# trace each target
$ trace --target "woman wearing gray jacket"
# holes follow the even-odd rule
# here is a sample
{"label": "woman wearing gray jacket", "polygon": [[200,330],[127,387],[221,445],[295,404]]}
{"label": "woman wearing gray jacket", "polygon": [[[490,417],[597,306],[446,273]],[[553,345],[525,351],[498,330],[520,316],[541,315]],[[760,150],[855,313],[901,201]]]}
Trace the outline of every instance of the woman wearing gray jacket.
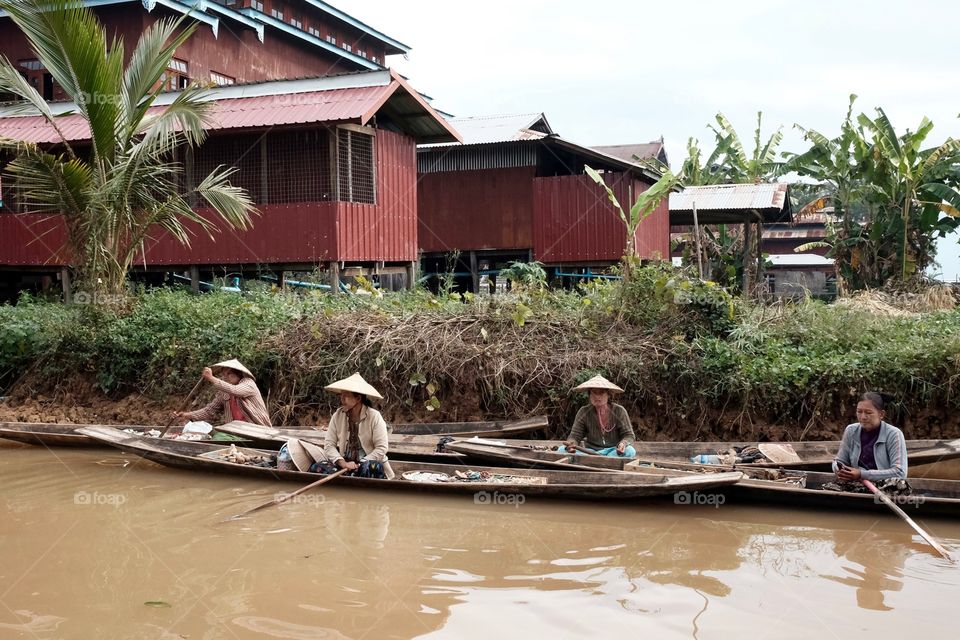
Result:
{"label": "woman wearing gray jacket", "polygon": [[900,430],[884,421],[886,403],[890,400],[875,392],[867,392],[862,395],[857,407],[857,422],[847,426],[842,437],[840,448],[833,464],[833,468],[840,482],[858,482],[862,480],[879,481],[891,478],[907,478],[908,463],[905,438]]}

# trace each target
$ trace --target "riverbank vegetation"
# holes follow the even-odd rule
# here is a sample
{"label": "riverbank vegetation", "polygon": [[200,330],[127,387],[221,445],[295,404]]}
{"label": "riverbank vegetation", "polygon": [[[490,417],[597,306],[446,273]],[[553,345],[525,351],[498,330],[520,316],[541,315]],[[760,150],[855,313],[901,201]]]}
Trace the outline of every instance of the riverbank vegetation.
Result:
{"label": "riverbank vegetation", "polygon": [[139,398],[158,407],[176,408],[205,365],[236,356],[256,372],[277,424],[322,424],[332,407],[323,385],[358,370],[387,396],[382,408],[391,419],[448,421],[547,413],[555,425],[565,425],[583,399],[569,392],[574,385],[599,372],[626,388],[622,399],[646,438],[826,436],[848,422],[857,393],[878,388],[898,396],[897,418],[932,436],[955,429],[960,399],[955,388],[960,370],[960,312],[949,287],[932,288],[924,294],[865,294],[830,305],[814,300],[762,303],[731,296],[722,288],[665,265],[636,268],[630,282],[593,282],[571,291],[549,289],[529,280],[505,295],[474,296],[449,290],[361,295],[297,294],[266,289],[195,296],[180,290],[158,289],[107,300],[114,304],[63,305],[24,297],[17,305],[0,307],[0,373],[9,404],[43,395],[82,404],[91,398]]}

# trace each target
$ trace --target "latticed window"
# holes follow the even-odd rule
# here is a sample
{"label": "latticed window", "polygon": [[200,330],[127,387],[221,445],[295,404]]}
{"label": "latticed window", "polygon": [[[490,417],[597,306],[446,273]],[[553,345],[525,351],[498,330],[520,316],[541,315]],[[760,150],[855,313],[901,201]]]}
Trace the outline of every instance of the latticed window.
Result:
{"label": "latticed window", "polygon": [[369,204],[376,204],[376,185],[374,147],[375,138],[372,134],[341,127],[338,131],[337,169],[339,191],[338,199],[342,201]]}
{"label": "latticed window", "polygon": [[251,198],[259,205],[304,202],[320,202],[334,200],[331,184],[329,135],[326,130],[305,131],[272,131],[267,134],[255,133],[212,136],[193,152],[192,167],[192,184],[196,185],[211,171],[222,165],[238,169],[229,179],[233,185],[246,189]]}

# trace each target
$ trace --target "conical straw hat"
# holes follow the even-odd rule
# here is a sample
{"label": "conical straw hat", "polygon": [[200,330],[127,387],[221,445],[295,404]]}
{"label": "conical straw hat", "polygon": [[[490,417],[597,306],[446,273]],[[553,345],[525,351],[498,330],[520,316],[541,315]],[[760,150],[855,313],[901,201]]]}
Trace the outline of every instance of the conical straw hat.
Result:
{"label": "conical straw hat", "polygon": [[334,392],[351,392],[378,399],[382,399],[381,395],[375,388],[365,381],[359,373],[355,373],[349,377],[335,382],[325,387],[326,390]]}
{"label": "conical straw hat", "polygon": [[313,461],[300,440],[296,439],[291,439],[286,442],[287,450],[297,470],[307,472]]}
{"label": "conical straw hat", "polygon": [[575,386],[574,391],[588,391],[592,389],[606,390],[612,392],[622,393],[623,389],[612,383],[602,376],[597,375],[576,387]]}
{"label": "conical straw hat", "polygon": [[212,365],[211,369],[221,368],[229,368],[237,371],[255,380],[255,376],[241,363],[236,359],[232,359]]}

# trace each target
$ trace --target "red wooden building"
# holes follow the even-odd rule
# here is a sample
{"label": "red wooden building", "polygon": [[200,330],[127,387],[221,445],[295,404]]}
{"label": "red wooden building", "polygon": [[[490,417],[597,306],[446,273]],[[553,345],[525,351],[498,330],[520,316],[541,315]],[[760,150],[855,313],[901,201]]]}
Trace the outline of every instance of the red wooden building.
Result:
{"label": "red wooden building", "polygon": [[[288,78],[311,77],[385,68],[386,56],[408,53],[409,47],[320,0],[86,0],[111,35],[123,37],[128,53],[147,27],[162,17],[189,14],[191,19],[200,23],[193,37],[178,50],[167,77],[168,88],[172,90],[183,88],[192,81],[222,85]],[[16,64],[33,85],[48,100],[64,99],[63,94],[32,52],[24,36],[4,12],[0,12],[0,53]]]}
{"label": "red wooden building", "polygon": [[[419,187],[418,192],[419,237],[426,271],[444,272],[452,255],[459,255],[458,272],[471,275],[475,291],[482,271],[495,271],[512,260],[537,260],[549,267],[553,274],[585,273],[594,268],[605,269],[622,258],[626,244],[626,227],[603,191],[583,172],[586,164],[604,173],[622,205],[628,210],[639,194],[659,178],[655,173],[636,164],[559,138],[541,113],[525,115],[451,119],[451,123],[464,137],[464,145],[435,145],[418,148]],[[669,259],[668,205],[665,201],[638,229],[636,246],[641,259]]]}
{"label": "red wooden building", "polygon": [[[408,283],[417,258],[416,144],[459,140],[456,132],[399,75],[386,70],[320,78],[268,82],[211,89],[215,107],[207,141],[195,150],[183,150],[188,182],[194,184],[220,164],[238,167],[230,182],[247,190],[261,210],[250,231],[223,230],[214,240],[197,233],[188,249],[166,236],[149,241],[145,257],[147,269],[175,272],[189,270],[194,279],[229,268],[231,272],[311,270],[319,264],[328,266],[334,278],[343,268],[358,267],[378,273],[405,274]],[[33,214],[18,207],[14,193],[6,192],[0,217],[0,270],[16,273],[22,286],[24,273],[35,279],[60,273],[71,261],[63,252],[64,228],[60,219]],[[0,110],[0,136],[45,144],[57,143],[58,137],[39,115],[9,115]],[[67,114],[58,124],[71,140],[82,142],[90,136],[81,117]],[[59,112],[71,110],[69,103],[52,105]],[[164,94],[159,102],[169,104],[177,94]]]}

